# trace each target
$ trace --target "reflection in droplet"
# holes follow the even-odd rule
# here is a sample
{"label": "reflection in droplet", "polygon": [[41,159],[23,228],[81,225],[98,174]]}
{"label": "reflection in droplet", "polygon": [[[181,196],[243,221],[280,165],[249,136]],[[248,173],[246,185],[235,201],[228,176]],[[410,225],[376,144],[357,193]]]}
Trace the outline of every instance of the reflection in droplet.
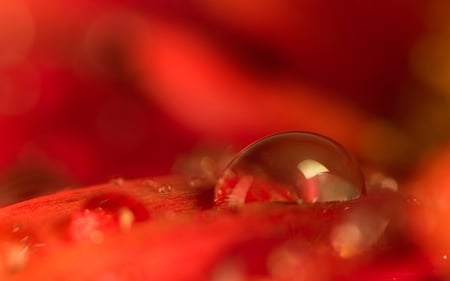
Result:
{"label": "reflection in droplet", "polygon": [[215,191],[215,205],[227,205],[236,207],[251,202],[290,202],[305,203],[349,200],[358,198],[364,191],[364,183],[359,167],[352,157],[338,144],[328,138],[315,134],[303,132],[289,132],[268,137],[254,143],[241,151],[227,167],[217,183]]}
{"label": "reflection in droplet", "polygon": [[329,170],[323,165],[321,163],[311,159],[305,159],[307,160],[300,161],[297,166],[300,171],[302,172],[306,179],[309,179],[322,173],[329,172]]}

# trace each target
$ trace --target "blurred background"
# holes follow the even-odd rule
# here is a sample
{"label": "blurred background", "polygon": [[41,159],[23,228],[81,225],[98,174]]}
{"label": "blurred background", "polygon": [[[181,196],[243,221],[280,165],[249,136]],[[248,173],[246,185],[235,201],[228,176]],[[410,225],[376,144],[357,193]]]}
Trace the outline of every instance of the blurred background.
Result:
{"label": "blurred background", "polygon": [[450,131],[450,6],[447,0],[379,0],[375,1],[281,0],[217,1],[207,0],[128,0],[70,1],[48,0],[0,0],[0,176],[1,204],[7,204],[60,188],[100,183],[118,177],[130,178],[162,175],[174,172],[203,173],[220,166],[220,161],[250,142],[265,135],[286,130],[307,130],[327,135],[341,143],[354,153],[366,167],[373,167],[397,178],[407,177],[417,161],[447,142]]}

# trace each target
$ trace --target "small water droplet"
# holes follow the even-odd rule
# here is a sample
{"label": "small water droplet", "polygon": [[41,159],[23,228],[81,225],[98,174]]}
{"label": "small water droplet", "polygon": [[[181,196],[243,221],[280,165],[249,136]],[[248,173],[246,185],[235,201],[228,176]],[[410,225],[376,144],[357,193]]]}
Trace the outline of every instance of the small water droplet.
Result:
{"label": "small water droplet", "polygon": [[111,192],[94,196],[86,202],[81,210],[73,214],[70,220],[68,230],[69,238],[74,241],[86,240],[90,240],[94,243],[101,243],[104,239],[104,234],[117,231],[129,231],[134,223],[148,220],[150,216],[148,211],[144,204],[132,197],[122,193]]}
{"label": "small water droplet", "polygon": [[356,162],[341,146],[332,140],[316,134],[303,132],[289,132],[266,137],[250,145],[244,149],[232,160],[223,173],[221,178],[217,181],[214,200],[216,205],[240,206],[250,202],[286,202],[307,203],[333,201],[341,201],[355,199],[365,193],[362,174]]}
{"label": "small water droplet", "polygon": [[158,192],[161,193],[168,193],[172,191],[172,186],[167,184],[163,184],[158,188]]}

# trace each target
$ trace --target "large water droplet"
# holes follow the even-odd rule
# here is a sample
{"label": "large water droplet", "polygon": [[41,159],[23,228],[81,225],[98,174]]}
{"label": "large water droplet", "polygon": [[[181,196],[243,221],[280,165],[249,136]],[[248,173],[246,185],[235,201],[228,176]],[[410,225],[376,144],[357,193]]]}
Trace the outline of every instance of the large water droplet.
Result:
{"label": "large water droplet", "polygon": [[303,132],[289,132],[266,137],[250,145],[241,151],[230,163],[217,183],[215,191],[215,200],[216,206],[225,205],[236,207],[251,202],[289,202],[306,203],[349,200],[358,198],[364,191],[364,182],[358,165],[342,146],[330,139],[316,134]]}

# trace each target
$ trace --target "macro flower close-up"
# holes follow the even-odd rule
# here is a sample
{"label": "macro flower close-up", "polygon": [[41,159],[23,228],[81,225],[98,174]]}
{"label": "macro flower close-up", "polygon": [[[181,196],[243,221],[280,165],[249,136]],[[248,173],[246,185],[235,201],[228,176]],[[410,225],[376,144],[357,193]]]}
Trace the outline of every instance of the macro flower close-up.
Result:
{"label": "macro flower close-up", "polygon": [[450,279],[450,158],[450,3],[444,0],[353,1],[305,0],[216,1],[208,0],[102,0],[96,1],[0,0],[0,280],[117,281],[167,280],[172,281],[329,281],[419,281]]}

